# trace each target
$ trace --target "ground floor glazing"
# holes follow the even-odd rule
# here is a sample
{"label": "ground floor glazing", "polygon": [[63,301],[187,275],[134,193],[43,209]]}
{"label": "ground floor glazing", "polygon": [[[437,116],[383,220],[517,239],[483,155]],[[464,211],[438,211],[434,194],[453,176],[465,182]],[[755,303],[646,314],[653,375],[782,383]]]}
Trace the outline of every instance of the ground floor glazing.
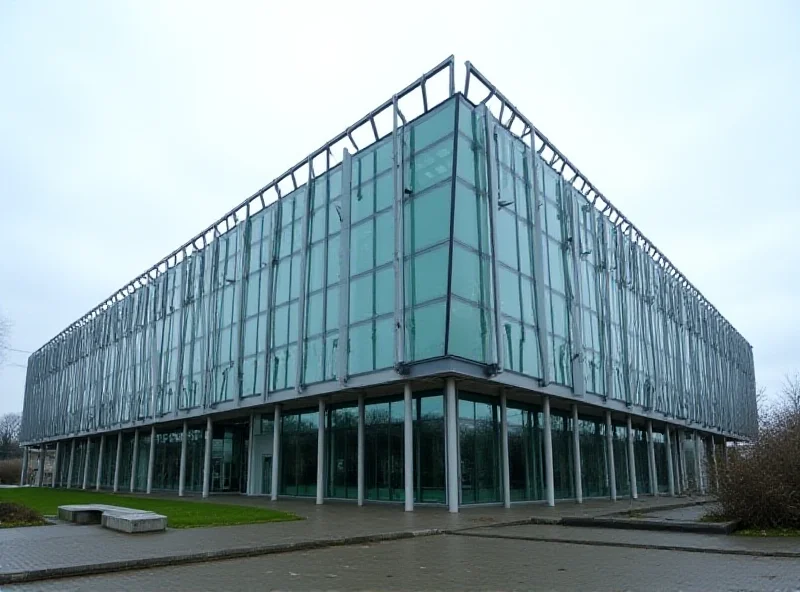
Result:
{"label": "ground floor glazing", "polygon": [[721,453],[725,442],[718,436],[570,401],[524,393],[485,394],[458,387],[450,378],[439,389],[412,390],[410,384],[398,395],[354,394],[336,401],[312,399],[265,406],[244,415],[208,416],[175,423],[60,441],[48,447],[56,463],[51,486],[122,491],[174,491],[184,494],[238,493],[255,495],[316,497],[319,503],[329,498],[404,503],[407,509],[416,503],[448,505],[451,510],[472,504],[611,498],[709,489],[715,446]]}

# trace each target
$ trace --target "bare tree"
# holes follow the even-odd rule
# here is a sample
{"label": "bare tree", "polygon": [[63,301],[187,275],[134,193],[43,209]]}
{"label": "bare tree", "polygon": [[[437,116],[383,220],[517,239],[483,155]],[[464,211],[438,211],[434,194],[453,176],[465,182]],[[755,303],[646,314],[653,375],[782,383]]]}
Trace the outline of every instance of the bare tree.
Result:
{"label": "bare tree", "polygon": [[780,397],[780,404],[782,408],[796,415],[800,414],[800,372],[795,371],[794,373],[785,375],[784,383],[781,390]]}
{"label": "bare tree", "polygon": [[10,331],[10,322],[0,314],[0,367],[4,363],[8,348],[8,343]]}
{"label": "bare tree", "polygon": [[15,458],[21,456],[21,450],[19,444],[19,440],[22,416],[18,413],[8,413],[0,417],[0,459]]}

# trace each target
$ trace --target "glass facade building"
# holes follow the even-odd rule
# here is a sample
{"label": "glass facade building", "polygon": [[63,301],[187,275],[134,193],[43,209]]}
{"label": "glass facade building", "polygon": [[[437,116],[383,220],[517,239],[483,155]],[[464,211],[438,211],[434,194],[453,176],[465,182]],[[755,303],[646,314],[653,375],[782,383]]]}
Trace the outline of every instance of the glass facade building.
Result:
{"label": "glass facade building", "polygon": [[[451,57],[270,183],[105,301],[33,354],[28,363],[22,433],[25,444],[54,448],[60,466],[54,481],[64,486],[210,493],[221,492],[396,502],[458,505],[675,492],[686,481],[685,441],[692,434],[691,451],[751,436],[756,428],[753,358],[749,344],[643,234],[603,196],[505,96],[468,62],[463,90],[455,89],[455,63]],[[700,487],[704,478],[695,471],[690,481]]]}

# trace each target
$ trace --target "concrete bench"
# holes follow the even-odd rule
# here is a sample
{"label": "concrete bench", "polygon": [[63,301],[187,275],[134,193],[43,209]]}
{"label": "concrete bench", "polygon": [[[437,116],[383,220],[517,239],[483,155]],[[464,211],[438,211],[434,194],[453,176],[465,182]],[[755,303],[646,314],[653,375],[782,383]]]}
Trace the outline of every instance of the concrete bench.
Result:
{"label": "concrete bench", "polygon": [[135,512],[127,512],[105,511],[102,515],[101,523],[103,527],[113,530],[128,533],[155,532],[166,530],[167,521],[167,517],[156,513],[139,511]]}
{"label": "concrete bench", "polygon": [[89,524],[101,524],[103,527],[122,532],[131,533],[162,531],[166,529],[167,517],[148,511],[101,504],[83,504],[81,505],[66,505],[58,507],[58,517],[62,520],[82,525]]}

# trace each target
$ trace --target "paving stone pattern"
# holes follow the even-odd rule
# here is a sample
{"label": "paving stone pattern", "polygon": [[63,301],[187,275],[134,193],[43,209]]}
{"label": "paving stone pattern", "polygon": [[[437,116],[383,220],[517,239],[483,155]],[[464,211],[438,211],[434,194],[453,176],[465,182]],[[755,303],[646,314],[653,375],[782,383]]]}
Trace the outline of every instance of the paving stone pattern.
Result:
{"label": "paving stone pattern", "polygon": [[41,582],[2,588],[6,592],[64,591],[69,592],[145,591],[296,590],[407,590],[411,589],[470,590],[665,590],[702,591],[797,590],[800,585],[800,562],[793,560],[618,548],[503,540],[446,535],[420,539],[323,549],[252,558]]}

